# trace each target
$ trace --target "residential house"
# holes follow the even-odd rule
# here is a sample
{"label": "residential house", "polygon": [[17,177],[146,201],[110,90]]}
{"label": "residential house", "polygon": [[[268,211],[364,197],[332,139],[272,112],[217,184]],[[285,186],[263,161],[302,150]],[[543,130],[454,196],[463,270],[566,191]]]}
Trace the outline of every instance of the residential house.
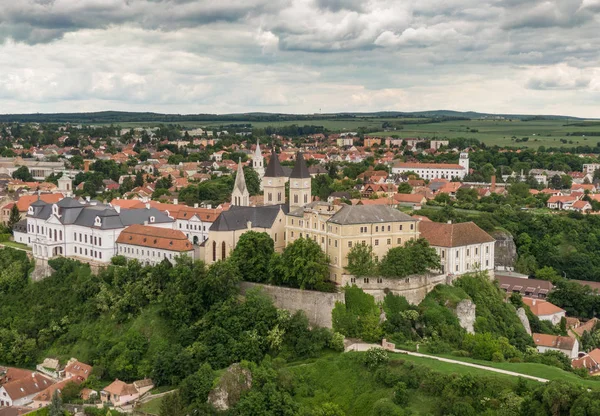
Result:
{"label": "residential house", "polygon": [[167,229],[138,224],[134,224],[124,229],[119,235],[116,241],[117,245],[117,254],[125,257],[130,260],[134,259],[138,260],[141,264],[155,265],[166,259],[175,264],[176,257],[187,256],[194,260],[194,249],[192,244],[183,232],[178,230]]}
{"label": "residential house", "polygon": [[585,368],[590,375],[600,375],[600,349],[596,348],[583,356],[572,361],[572,366],[574,369]]}
{"label": "residential house", "polygon": [[559,324],[562,318],[566,317],[566,311],[559,307],[545,300],[539,299],[523,297],[523,303],[529,307],[533,314],[537,316],[541,320],[547,321],[554,325]]}
{"label": "residential house", "polygon": [[558,351],[566,355],[573,360],[578,357],[579,349],[579,343],[577,339],[565,336],[552,335],[535,333],[532,336],[538,352],[543,353],[547,351]]}
{"label": "residential house", "polygon": [[33,397],[50,386],[55,383],[51,379],[38,373],[33,373],[31,377],[27,377],[15,380],[2,385],[0,388],[0,407],[21,406],[25,406],[32,402]]}
{"label": "residential house", "polygon": [[140,380],[130,384],[129,384],[117,379],[115,381],[103,389],[100,393],[100,398],[103,403],[110,403],[114,406],[121,406],[135,402],[136,400],[154,387],[153,382],[149,379]]}
{"label": "residential house", "polygon": [[73,377],[61,381],[55,384],[51,385],[40,392],[32,398],[32,402],[29,406],[35,409],[41,408],[50,405],[54,393],[56,390],[60,396],[64,387],[70,383],[80,384],[84,381],[77,377]]}
{"label": "residential house", "polygon": [[454,275],[459,275],[480,270],[487,271],[492,277],[494,270],[494,261],[495,239],[479,227],[474,222],[452,223],[420,222],[419,227],[421,237],[425,238],[440,256],[441,272]]}

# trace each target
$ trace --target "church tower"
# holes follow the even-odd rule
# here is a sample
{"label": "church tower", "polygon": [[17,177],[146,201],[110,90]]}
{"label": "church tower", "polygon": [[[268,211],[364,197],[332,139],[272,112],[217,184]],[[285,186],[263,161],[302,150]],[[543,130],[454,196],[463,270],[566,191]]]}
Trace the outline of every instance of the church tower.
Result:
{"label": "church tower", "polygon": [[257,174],[260,182],[260,187],[262,191],[262,179],[265,175],[264,160],[261,150],[260,151],[259,141],[257,140],[256,150],[255,151],[252,160],[252,165],[254,170]]}
{"label": "church tower", "polygon": [[465,170],[465,174],[468,175],[469,173],[469,157],[468,153],[464,152],[462,152],[461,154],[460,152],[459,165],[462,166]]}
{"label": "church tower", "polygon": [[311,190],[311,177],[302,153],[299,151],[296,157],[296,161],[290,177],[290,184],[289,188],[290,192],[289,203],[290,208],[301,207],[305,206],[312,201]]}
{"label": "church tower", "polygon": [[262,179],[262,183],[264,199],[264,205],[267,206],[272,205],[285,204],[285,188],[286,178],[274,149],[272,149],[271,156],[263,177]]}
{"label": "church tower", "polygon": [[242,162],[239,158],[237,173],[232,193],[231,202],[232,205],[241,206],[250,206],[250,197],[249,192],[246,185]]}

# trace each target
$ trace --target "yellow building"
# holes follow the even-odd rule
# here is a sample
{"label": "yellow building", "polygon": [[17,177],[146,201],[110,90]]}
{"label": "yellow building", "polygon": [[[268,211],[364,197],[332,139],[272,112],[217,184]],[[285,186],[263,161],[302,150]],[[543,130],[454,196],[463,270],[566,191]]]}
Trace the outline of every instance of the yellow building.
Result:
{"label": "yellow building", "polygon": [[330,280],[340,284],[346,267],[348,253],[354,245],[362,243],[372,246],[375,256],[380,259],[392,248],[404,245],[409,240],[419,238],[418,220],[393,208],[383,205],[334,205],[323,202],[315,202],[306,206],[290,211],[286,218],[286,245],[300,238],[310,238],[317,242],[329,258]]}

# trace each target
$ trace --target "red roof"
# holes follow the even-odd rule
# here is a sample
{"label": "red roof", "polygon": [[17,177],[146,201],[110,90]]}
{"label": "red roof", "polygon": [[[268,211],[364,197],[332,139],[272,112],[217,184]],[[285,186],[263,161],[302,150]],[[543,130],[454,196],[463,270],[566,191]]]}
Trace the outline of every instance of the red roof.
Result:
{"label": "red roof", "polygon": [[134,224],[124,229],[116,240],[117,243],[135,245],[145,247],[161,249],[171,251],[185,252],[194,250],[192,245],[186,237],[184,233],[178,230],[173,230],[137,224]]}
{"label": "red roof", "polygon": [[411,169],[455,169],[464,170],[464,167],[458,164],[431,163],[404,162],[402,163],[397,163],[394,167],[400,168]]}

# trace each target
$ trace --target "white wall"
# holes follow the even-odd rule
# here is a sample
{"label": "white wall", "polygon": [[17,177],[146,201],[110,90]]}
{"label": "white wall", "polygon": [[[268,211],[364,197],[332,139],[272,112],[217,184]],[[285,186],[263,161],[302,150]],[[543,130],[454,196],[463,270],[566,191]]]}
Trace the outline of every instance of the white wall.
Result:
{"label": "white wall", "polygon": [[489,243],[477,244],[459,247],[448,248],[433,246],[440,257],[440,261],[443,267],[443,273],[450,274],[462,274],[479,270],[494,271],[494,254],[495,245],[493,241]]}
{"label": "white wall", "polygon": [[117,243],[117,255],[121,255],[130,260],[133,259],[137,259],[140,263],[154,265],[159,263],[166,258],[172,263],[175,263],[175,259],[179,256],[189,256],[194,260],[194,253],[193,249],[188,252],[182,252],[145,247],[134,245],[121,243]]}

